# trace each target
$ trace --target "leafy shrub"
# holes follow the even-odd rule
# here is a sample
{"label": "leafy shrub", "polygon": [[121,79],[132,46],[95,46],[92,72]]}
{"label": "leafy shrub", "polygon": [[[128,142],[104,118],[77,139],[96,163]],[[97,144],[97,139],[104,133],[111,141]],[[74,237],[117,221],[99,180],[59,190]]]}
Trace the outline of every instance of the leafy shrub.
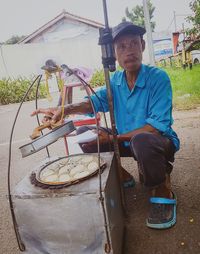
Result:
{"label": "leafy shrub", "polygon": [[[90,82],[90,85],[93,87],[97,87],[105,85],[105,81],[104,70],[102,69],[98,70],[97,69],[94,73]],[[120,66],[117,66],[116,70],[122,70]],[[110,78],[112,75],[112,73],[110,73]]]}
{"label": "leafy shrub", "polygon": [[96,70],[93,75],[91,81],[90,79],[90,84],[93,88],[96,87],[103,86],[105,84],[105,80],[104,73],[103,69],[99,70]]}
{"label": "leafy shrub", "polygon": [[[30,80],[22,78],[19,78],[14,80],[10,79],[6,79],[0,80],[0,104],[7,105],[5,104],[13,103],[17,103],[21,102],[23,97],[30,86],[32,82],[32,80]],[[25,100],[26,101],[34,100],[36,95],[36,83],[29,92]],[[44,98],[46,95],[46,89],[44,85],[42,84],[40,84],[38,95],[38,98]]]}

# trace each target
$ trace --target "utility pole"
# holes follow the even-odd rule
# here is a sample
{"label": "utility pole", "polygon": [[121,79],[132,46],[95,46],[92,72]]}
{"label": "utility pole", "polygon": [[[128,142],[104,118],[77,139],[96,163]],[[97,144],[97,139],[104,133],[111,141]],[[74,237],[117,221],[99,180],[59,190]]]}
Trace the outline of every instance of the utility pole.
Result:
{"label": "utility pole", "polygon": [[155,66],[155,60],[153,44],[152,33],[150,21],[149,9],[148,7],[147,0],[143,0],[144,17],[146,32],[147,30],[147,39],[149,50],[149,56],[150,64],[153,66]]}
{"label": "utility pole", "polygon": [[176,12],[174,10],[174,20],[175,32],[177,31],[177,27],[176,18]]}

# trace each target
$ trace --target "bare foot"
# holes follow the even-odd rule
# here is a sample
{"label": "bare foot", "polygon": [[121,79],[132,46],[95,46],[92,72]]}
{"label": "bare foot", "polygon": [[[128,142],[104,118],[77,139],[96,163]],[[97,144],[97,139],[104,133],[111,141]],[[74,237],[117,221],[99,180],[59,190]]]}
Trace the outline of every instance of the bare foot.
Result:
{"label": "bare foot", "polygon": [[166,179],[164,183],[163,183],[157,187],[155,189],[151,190],[151,196],[156,197],[172,198],[173,198],[173,194],[171,189],[170,176],[168,175],[166,175]]}

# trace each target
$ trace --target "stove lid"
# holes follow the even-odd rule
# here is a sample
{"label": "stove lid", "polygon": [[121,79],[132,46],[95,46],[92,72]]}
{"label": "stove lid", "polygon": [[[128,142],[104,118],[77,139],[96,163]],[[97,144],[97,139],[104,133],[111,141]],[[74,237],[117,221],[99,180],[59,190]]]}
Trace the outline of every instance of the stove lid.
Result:
{"label": "stove lid", "polygon": [[36,139],[35,139],[31,142],[20,147],[19,148],[21,152],[23,158],[27,156],[31,155],[37,152],[51,144],[55,142],[60,138],[65,136],[72,132],[76,129],[73,123],[73,121],[70,121],[63,124],[58,127],[54,128],[53,130],[46,134]]}

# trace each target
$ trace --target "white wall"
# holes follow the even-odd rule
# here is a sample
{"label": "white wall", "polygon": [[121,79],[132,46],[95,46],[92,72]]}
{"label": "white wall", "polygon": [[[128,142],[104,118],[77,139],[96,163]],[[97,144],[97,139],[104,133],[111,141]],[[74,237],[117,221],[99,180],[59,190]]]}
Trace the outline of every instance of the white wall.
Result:
{"label": "white wall", "polygon": [[[35,75],[42,73],[41,66],[43,66],[46,60],[51,58],[55,60],[59,65],[66,64],[70,67],[78,67],[80,66],[87,67],[94,70],[97,69],[102,68],[101,57],[101,48],[98,44],[98,30],[94,33],[90,33],[86,35],[82,35],[77,38],[70,38],[59,42],[43,43],[20,44],[10,45],[2,45],[0,51],[0,79],[7,77],[16,78],[20,76],[29,78],[30,76]],[[144,53],[143,62],[148,63],[148,53],[146,50]]]}
{"label": "white wall", "polygon": [[55,60],[58,64],[66,64],[70,67],[76,67],[81,66],[88,67],[93,69],[102,67],[101,62],[101,48],[97,44],[97,40],[92,35],[88,35],[86,40],[85,36],[80,36],[78,40],[73,39],[63,40],[61,42],[51,43],[40,43],[26,44],[4,45],[1,46],[0,55],[0,79],[10,76],[16,78],[19,76],[29,77],[30,75],[37,74],[41,73],[41,66],[43,66],[46,60],[51,58]]}

